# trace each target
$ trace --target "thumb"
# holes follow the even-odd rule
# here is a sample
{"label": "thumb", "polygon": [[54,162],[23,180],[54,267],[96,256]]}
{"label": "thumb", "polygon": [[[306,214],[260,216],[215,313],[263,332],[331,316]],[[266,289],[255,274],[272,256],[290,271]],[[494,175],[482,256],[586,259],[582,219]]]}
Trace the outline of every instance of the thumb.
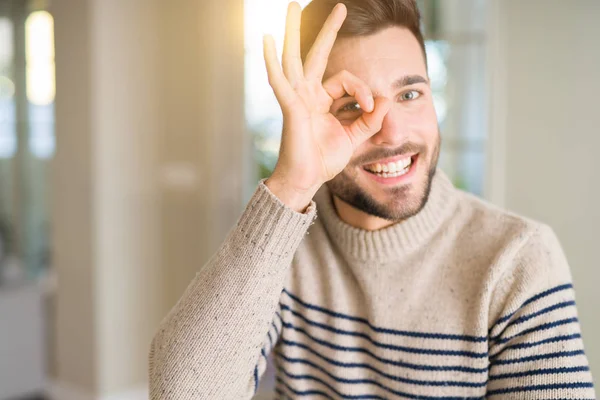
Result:
{"label": "thumb", "polygon": [[376,97],[373,111],[369,113],[363,112],[361,116],[350,125],[345,127],[346,131],[350,138],[355,150],[362,143],[381,130],[383,120],[389,111],[392,104],[390,100],[385,97]]}

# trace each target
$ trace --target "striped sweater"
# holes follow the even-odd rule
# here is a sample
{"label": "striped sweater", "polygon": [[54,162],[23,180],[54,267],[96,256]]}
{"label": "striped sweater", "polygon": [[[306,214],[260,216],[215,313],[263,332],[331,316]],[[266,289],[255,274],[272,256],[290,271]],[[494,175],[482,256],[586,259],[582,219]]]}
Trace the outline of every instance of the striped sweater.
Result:
{"label": "striped sweater", "polygon": [[277,371],[274,399],[595,399],[594,389],[582,341],[569,267],[554,233],[548,227],[500,210],[454,188],[441,171],[436,172],[427,206],[416,216],[385,229],[371,232],[353,228],[339,219],[326,186],[321,189],[304,215],[287,208],[261,183],[234,229],[208,264],[199,271],[176,306],[163,321],[152,343],[149,362],[151,399],[251,399],[271,356]]}

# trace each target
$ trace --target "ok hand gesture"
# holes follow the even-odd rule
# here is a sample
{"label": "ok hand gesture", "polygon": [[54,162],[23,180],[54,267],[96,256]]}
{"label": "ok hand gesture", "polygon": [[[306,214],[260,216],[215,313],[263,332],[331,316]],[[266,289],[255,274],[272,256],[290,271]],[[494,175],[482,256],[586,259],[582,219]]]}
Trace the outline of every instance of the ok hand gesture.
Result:
{"label": "ok hand gesture", "polygon": [[[264,38],[264,55],[270,84],[282,109],[284,122],[279,158],[273,174],[266,183],[270,190],[286,204],[298,211],[304,210],[320,186],[340,173],[347,165],[358,146],[379,131],[391,104],[388,99],[381,97],[374,98],[370,88],[357,77],[346,71],[342,71],[323,81],[328,59],[340,28],[346,17],[346,7],[340,3],[333,9],[323,26],[303,65],[300,54],[300,32],[301,6],[293,1],[288,8],[282,66],[279,64],[273,39],[269,34]],[[363,111],[360,117],[348,125],[344,125],[329,111],[333,102],[346,94],[354,97]]]}

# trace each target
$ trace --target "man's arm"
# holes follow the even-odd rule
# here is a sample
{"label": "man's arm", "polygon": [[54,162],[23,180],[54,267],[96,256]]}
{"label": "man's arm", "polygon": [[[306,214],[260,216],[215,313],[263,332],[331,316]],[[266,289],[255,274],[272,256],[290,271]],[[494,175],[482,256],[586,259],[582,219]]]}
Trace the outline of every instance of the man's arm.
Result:
{"label": "man's arm", "polygon": [[539,226],[525,240],[512,265],[500,280],[495,290],[492,302],[499,306],[495,323],[491,326],[489,338],[490,357],[489,380],[486,398],[499,399],[595,399],[593,384],[583,344],[569,267],[556,236],[549,227]]}
{"label": "man's arm", "polygon": [[162,323],[152,342],[149,360],[150,398],[154,400],[178,399],[249,399],[255,391],[257,382],[264,369],[263,354],[272,348],[270,341],[276,340],[271,330],[279,331],[272,325],[287,271],[297,248],[317,212],[313,202],[303,215],[286,206],[261,183],[236,226],[216,254],[198,273],[176,305]]}
{"label": "man's arm", "polygon": [[[162,324],[151,345],[150,360],[150,395],[152,400],[217,399],[229,400],[250,399],[264,366],[263,352],[287,271],[295,251],[314,216],[315,208],[308,205],[316,191],[345,168],[357,147],[380,130],[392,101],[382,97],[375,98],[367,84],[345,70],[322,82],[329,55],[346,15],[345,5],[339,3],[331,13],[302,65],[300,54],[300,33],[301,7],[297,2],[291,2],[288,9],[282,67],[279,63],[273,37],[265,37],[265,60],[270,83],[281,107],[284,119],[280,154],[272,176],[266,183],[260,186],[239,222],[215,256],[197,275],[175,307]],[[355,97],[364,111],[353,123],[342,125],[329,110],[335,99],[341,98],[347,93]]]}

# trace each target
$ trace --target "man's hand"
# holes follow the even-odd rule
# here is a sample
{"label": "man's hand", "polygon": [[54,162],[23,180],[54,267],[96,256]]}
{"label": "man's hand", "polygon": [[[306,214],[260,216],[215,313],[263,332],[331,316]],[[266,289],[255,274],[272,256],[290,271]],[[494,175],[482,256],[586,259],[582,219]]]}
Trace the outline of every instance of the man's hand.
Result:
{"label": "man's hand", "polygon": [[[303,212],[321,185],[336,176],[345,168],[358,146],[381,129],[382,122],[390,107],[390,101],[382,97],[374,98],[369,87],[357,77],[346,71],[342,71],[322,82],[330,53],[346,15],[346,7],[340,3],[332,10],[302,66],[300,52],[300,32],[301,6],[293,1],[288,8],[285,41],[281,67],[278,61],[273,38],[267,34],[264,40],[264,55],[270,84],[274,91],[283,113],[284,123],[279,158],[273,173],[266,183],[269,188],[282,202],[299,212]],[[330,111],[333,101],[342,97],[346,94],[354,96],[364,113],[350,125],[342,125]]]}

